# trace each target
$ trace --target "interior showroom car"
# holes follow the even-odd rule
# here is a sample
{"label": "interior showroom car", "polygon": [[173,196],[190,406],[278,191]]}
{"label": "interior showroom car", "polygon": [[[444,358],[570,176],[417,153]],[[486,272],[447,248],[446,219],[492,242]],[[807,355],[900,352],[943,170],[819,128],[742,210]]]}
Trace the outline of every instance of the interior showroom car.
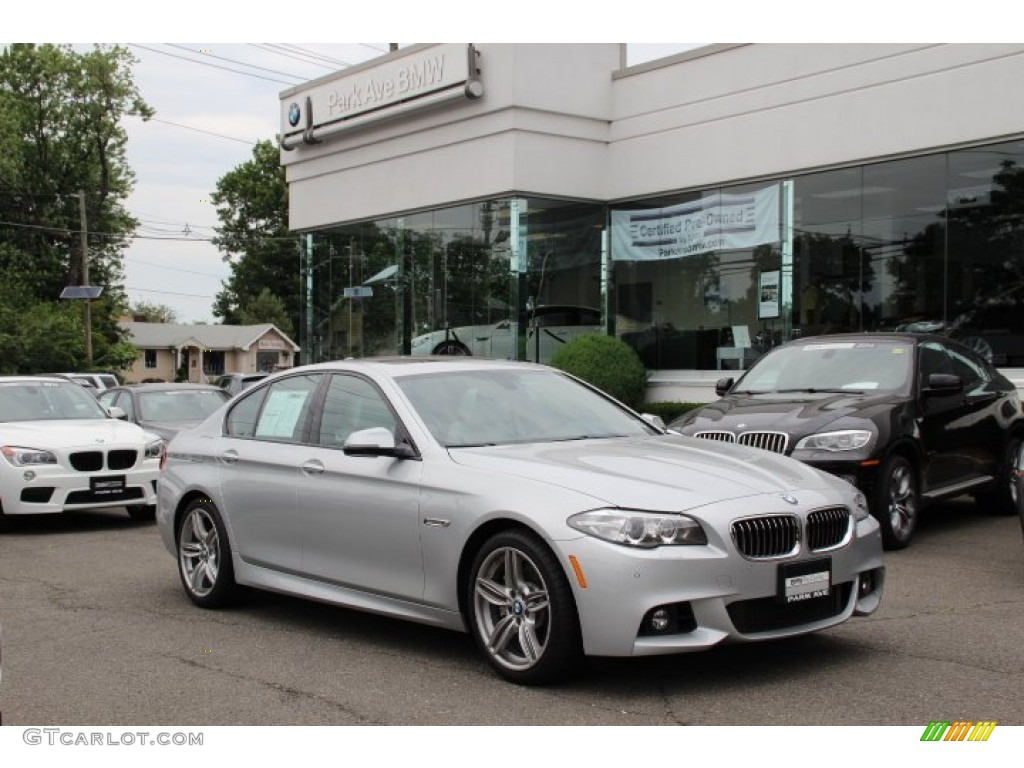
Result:
{"label": "interior showroom car", "polygon": [[158,527],[167,548],[175,556],[183,589],[195,604],[208,608],[227,606],[243,584],[470,633],[496,672],[515,683],[540,684],[571,674],[583,656],[636,656],[699,651],[722,643],[770,640],[813,632],[877,610],[885,584],[880,533],[862,493],[844,480],[765,450],[671,435],[598,391],[561,372],[533,364],[460,358],[346,360],[297,368],[257,383],[199,426],[172,439],[159,485]]}
{"label": "interior showroom car", "polygon": [[1001,514],[1016,514],[1019,494],[1014,475],[1024,429],[1020,398],[1014,384],[969,348],[942,336],[910,333],[811,336],[770,351],[738,379],[724,378],[715,385],[721,400],[682,416],[669,427],[684,434],[715,441],[748,445],[795,458],[849,481],[864,493],[874,516],[879,520],[886,548],[903,548],[910,543],[923,506],[938,499],[973,493],[981,508]]}
{"label": "interior showroom car", "polygon": [[69,510],[125,506],[132,517],[141,520],[152,519],[155,511],[157,475],[165,443],[159,436],[113,417],[81,386],[65,379],[36,377],[1,377],[0,382],[0,494],[0,511],[5,515],[60,513]]}

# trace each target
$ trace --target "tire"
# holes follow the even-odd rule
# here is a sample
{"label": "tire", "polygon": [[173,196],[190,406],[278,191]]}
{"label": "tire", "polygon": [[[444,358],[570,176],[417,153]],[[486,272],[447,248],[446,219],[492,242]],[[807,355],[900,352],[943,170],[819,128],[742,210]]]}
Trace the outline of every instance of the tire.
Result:
{"label": "tire", "polygon": [[156,505],[128,505],[126,508],[131,519],[137,522],[151,522],[155,520],[156,510]]}
{"label": "tire", "polygon": [[482,653],[498,673],[509,681],[526,685],[541,685],[564,679],[578,670],[583,654],[575,601],[568,580],[550,550],[533,534],[523,530],[509,530],[495,535],[486,542],[475,556],[466,588],[469,629]]}
{"label": "tire", "polygon": [[233,566],[227,533],[217,508],[208,500],[194,500],[185,510],[178,529],[177,542],[179,573],[185,592],[195,604],[205,608],[218,608],[228,606],[236,600],[240,591],[234,579]]}
{"label": "tire", "polygon": [[874,514],[880,523],[883,545],[886,550],[902,549],[909,545],[917,525],[920,509],[920,500],[917,470],[911,461],[900,455],[892,455],[885,461],[875,492]]}
{"label": "tire", "polygon": [[1014,436],[1009,439],[1007,446],[996,473],[996,483],[993,489],[976,495],[976,502],[984,511],[1006,516],[1017,514],[1020,510],[1019,489],[1017,475],[1019,456],[1023,443],[1019,437]]}
{"label": "tire", "polygon": [[449,340],[441,343],[433,351],[433,355],[450,356],[471,356],[470,351],[461,342]]}

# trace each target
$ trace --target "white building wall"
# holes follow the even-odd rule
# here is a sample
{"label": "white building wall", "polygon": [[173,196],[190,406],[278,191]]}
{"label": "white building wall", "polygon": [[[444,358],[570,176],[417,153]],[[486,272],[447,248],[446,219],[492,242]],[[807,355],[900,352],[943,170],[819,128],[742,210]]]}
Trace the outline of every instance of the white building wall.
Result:
{"label": "white building wall", "polygon": [[728,47],[702,56],[700,51],[617,73],[614,81],[609,168],[610,199],[637,197],[680,188],[695,188],[888,157],[1002,138],[1024,132],[1024,101],[1016,93],[1016,83],[1024,81],[1024,44],[895,45],[887,44],[758,44]]}
{"label": "white building wall", "polygon": [[[564,45],[543,44],[529,45],[480,44],[479,49],[484,97],[442,106],[352,131],[315,146],[303,146],[281,154],[290,186],[290,227],[302,230],[513,193],[602,200],[606,193],[608,132],[611,97],[611,73],[620,66],[621,48],[618,44]],[[417,46],[399,52],[411,57],[430,48]],[[284,103],[300,88],[281,95]]]}

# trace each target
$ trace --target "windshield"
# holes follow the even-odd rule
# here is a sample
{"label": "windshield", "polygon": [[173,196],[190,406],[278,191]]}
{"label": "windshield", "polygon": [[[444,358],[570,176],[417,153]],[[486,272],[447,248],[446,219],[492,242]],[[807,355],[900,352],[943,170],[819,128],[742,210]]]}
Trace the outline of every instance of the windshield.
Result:
{"label": "windshield", "polygon": [[140,420],[155,422],[176,422],[201,421],[218,409],[228,398],[222,390],[195,391],[177,390],[138,393]]}
{"label": "windshield", "polygon": [[9,422],[47,420],[92,419],[107,418],[107,413],[90,393],[78,384],[67,382],[22,382],[0,382],[0,422]]}
{"label": "windshield", "polygon": [[564,375],[545,370],[458,371],[399,377],[397,382],[437,441],[448,448],[657,434],[657,430],[603,397]]}
{"label": "windshield", "polygon": [[880,341],[851,341],[811,343],[788,346],[777,349],[757,362],[739,381],[734,392],[848,392],[852,393],[887,392],[904,390],[910,383],[914,347],[909,342]]}

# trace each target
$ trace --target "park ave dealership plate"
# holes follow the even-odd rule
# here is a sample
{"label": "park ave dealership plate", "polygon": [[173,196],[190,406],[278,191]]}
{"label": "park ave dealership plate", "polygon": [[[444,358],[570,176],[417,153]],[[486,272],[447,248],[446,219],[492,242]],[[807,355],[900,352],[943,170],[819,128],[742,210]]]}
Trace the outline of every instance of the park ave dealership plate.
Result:
{"label": "park ave dealership plate", "polygon": [[831,558],[822,558],[816,560],[780,565],[779,570],[779,596],[782,601],[789,604],[810,600],[829,597],[831,584]]}

